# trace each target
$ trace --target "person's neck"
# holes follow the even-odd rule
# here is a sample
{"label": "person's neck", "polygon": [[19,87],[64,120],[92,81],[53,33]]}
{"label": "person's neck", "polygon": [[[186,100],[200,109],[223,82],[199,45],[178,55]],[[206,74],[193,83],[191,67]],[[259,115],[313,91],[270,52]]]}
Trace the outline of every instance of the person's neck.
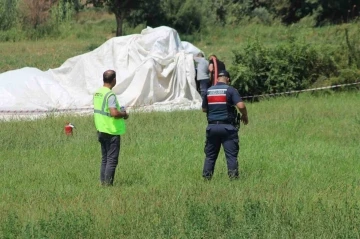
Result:
{"label": "person's neck", "polygon": [[111,89],[112,89],[112,88],[111,84],[105,83],[104,83],[103,87],[105,87]]}

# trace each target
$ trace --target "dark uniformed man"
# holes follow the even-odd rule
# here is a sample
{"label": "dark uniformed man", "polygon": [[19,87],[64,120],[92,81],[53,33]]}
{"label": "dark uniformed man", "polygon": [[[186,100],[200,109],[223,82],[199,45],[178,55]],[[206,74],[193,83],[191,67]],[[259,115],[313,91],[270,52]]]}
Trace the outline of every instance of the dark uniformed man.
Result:
{"label": "dark uniformed man", "polygon": [[239,143],[238,130],[240,122],[237,122],[237,116],[238,114],[236,108],[240,111],[241,115],[240,119],[245,125],[248,124],[248,117],[246,107],[237,90],[229,85],[230,81],[230,74],[225,70],[219,72],[218,77],[218,83],[207,90],[207,97],[204,98],[202,105],[202,110],[207,113],[208,125],[206,129],[206,138],[205,149],[204,149],[206,156],[203,169],[203,177],[210,180],[213,176],[215,164],[222,144],[226,156],[228,172],[228,176],[232,179],[238,178],[239,174],[238,169],[238,162],[237,158],[239,151]]}
{"label": "dark uniformed man", "polygon": [[120,148],[120,135],[125,134],[125,121],[129,116],[126,110],[122,110],[117,100],[116,96],[111,90],[116,84],[116,73],[112,70],[108,70],[103,73],[103,85],[94,95],[94,119],[96,128],[98,132],[98,139],[101,145],[102,159],[100,173],[100,180],[102,185],[113,185],[116,167],[117,167]]}

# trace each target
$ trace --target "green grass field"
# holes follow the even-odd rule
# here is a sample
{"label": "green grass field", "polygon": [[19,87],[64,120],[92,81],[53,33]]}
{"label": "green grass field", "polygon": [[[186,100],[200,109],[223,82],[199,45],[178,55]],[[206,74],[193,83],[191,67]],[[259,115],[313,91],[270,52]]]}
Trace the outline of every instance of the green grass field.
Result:
{"label": "green grass field", "polygon": [[[240,129],[241,148],[239,158],[241,177],[236,181],[228,181],[224,153],[220,152],[213,180],[205,183],[201,176],[204,157],[205,128],[206,124],[205,114],[199,111],[188,111],[145,113],[132,113],[127,123],[127,134],[123,136],[121,152],[114,187],[101,187],[99,181],[100,159],[100,147],[97,141],[92,116],[65,115],[58,117],[50,115],[42,119],[31,121],[0,121],[0,238],[251,238],[360,238],[360,146],[360,92],[355,90],[351,92],[322,92],[314,94],[304,93],[296,97],[278,97],[247,104],[250,123]],[[108,16],[102,21],[90,20],[81,22],[68,34],[60,39],[47,39],[31,42],[0,42],[0,73],[27,66],[36,67],[42,70],[59,67],[66,59],[92,50],[110,38],[115,21]],[[277,44],[293,33],[298,39],[319,44],[329,44],[345,48],[343,28],[348,26],[325,27],[316,29],[298,25],[287,28],[283,26],[268,27],[252,25],[229,29],[214,29],[206,35],[186,36],[183,40],[190,40],[207,54],[215,53],[230,66],[232,59],[232,51],[240,48],[249,40],[256,38],[267,44]],[[62,131],[66,120],[77,125],[74,137],[66,137]],[[358,25],[350,25],[350,34],[357,35]],[[125,29],[126,33],[139,33],[141,29]]]}
{"label": "green grass field", "polygon": [[[147,113],[133,113],[129,119],[127,134],[123,136],[120,160],[114,187],[103,187],[99,186],[100,146],[96,139],[92,116],[71,116],[49,117],[34,121],[13,121],[0,123],[1,180],[0,185],[0,238],[360,238],[360,215],[360,181],[359,142],[360,128],[359,91],[316,95],[302,94],[297,97],[269,99],[256,103],[247,103],[251,123],[240,130],[241,150],[239,158],[241,177],[238,181],[228,181],[224,155],[221,150],[213,180],[205,183],[201,177],[204,156],[203,152],[206,122],[205,115],[200,111],[190,111]],[[74,137],[67,137],[62,133],[65,120],[73,122],[77,127]]]}

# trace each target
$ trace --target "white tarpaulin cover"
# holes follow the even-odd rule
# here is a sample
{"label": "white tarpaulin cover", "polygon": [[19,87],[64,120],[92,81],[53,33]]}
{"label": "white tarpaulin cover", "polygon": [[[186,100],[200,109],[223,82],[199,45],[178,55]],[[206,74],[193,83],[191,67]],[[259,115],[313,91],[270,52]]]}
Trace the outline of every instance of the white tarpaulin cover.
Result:
{"label": "white tarpaulin cover", "polygon": [[102,75],[105,70],[112,69],[117,73],[117,83],[113,90],[117,96],[120,104],[132,109],[145,107],[151,110],[166,110],[200,108],[201,98],[196,89],[194,80],[195,74],[193,55],[201,51],[188,42],[182,42],[175,30],[168,27],[148,28],[137,34],[112,38],[93,51],[66,60],[59,68],[42,71],[36,68],[26,67],[21,69],[10,71],[0,74],[0,114],[11,111],[47,111],[69,109],[92,108],[92,98],[95,91],[103,84]]}

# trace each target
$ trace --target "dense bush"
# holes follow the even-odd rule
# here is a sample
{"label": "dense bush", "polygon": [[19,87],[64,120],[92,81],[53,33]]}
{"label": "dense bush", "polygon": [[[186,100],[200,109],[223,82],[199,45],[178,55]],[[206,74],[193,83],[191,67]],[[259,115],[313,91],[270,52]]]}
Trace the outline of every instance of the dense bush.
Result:
{"label": "dense bush", "polygon": [[266,47],[257,40],[251,42],[242,50],[234,52],[234,60],[231,69],[233,77],[233,84],[239,91],[242,95],[253,95],[269,93],[275,93],[293,90],[299,90],[311,87],[320,77],[328,78],[339,74],[339,70],[337,64],[330,54],[323,54],[325,47],[314,46],[309,44],[300,42],[291,39],[287,42],[271,47]]}

